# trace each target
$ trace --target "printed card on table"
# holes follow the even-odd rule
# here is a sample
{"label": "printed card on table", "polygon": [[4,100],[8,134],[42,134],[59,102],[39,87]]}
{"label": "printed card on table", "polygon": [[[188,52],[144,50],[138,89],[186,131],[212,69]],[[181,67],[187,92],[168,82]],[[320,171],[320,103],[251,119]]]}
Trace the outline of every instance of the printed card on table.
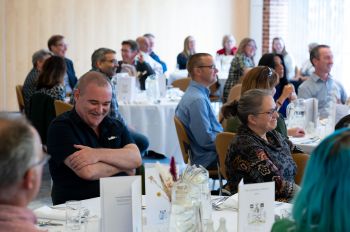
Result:
{"label": "printed card on table", "polygon": [[259,232],[270,231],[274,222],[274,211],[275,189],[275,182],[269,182],[253,184],[243,184],[243,179],[239,186],[239,195],[238,200],[239,204],[238,221],[238,232],[248,232],[255,231]]}
{"label": "printed card on table", "polygon": [[134,100],[136,93],[136,77],[122,76],[118,76],[117,79],[117,86],[118,101],[121,101],[126,103],[130,103]]}
{"label": "printed card on table", "polygon": [[115,177],[101,178],[100,181],[101,209],[101,227],[103,232],[117,231],[130,232],[142,232],[142,216],[141,199],[142,195],[141,182],[141,176],[123,176],[121,177]]}
{"label": "printed card on table", "polygon": [[[146,205],[147,225],[154,225],[165,224],[169,222],[170,212],[171,207],[170,198],[170,193],[163,187],[167,184],[161,179],[159,171],[154,164],[145,164],[145,178],[146,200]],[[169,165],[163,165],[166,166],[169,168]]]}

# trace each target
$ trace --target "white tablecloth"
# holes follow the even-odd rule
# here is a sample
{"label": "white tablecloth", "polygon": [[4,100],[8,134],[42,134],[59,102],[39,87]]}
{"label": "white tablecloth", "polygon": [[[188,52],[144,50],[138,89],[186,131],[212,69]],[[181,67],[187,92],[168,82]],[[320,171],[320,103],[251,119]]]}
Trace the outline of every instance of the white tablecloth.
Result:
{"label": "white tablecloth", "polygon": [[119,103],[119,108],[120,112],[126,121],[128,125],[132,128],[148,137],[150,144],[149,150],[152,150],[165,155],[168,157],[174,156],[177,162],[182,162],[183,160],[178,140],[174,122],[173,117],[174,119],[175,112],[178,102],[169,101],[164,99],[158,104],[134,104],[136,103],[128,104]]}
{"label": "white tablecloth", "polygon": [[[90,217],[87,223],[85,223],[81,231],[90,232],[100,232],[100,218],[101,214],[100,205],[100,198],[91,198],[93,199],[83,200],[81,205],[86,208],[90,211]],[[226,209],[220,211],[212,210],[212,217],[214,224],[214,228],[217,229],[219,225],[219,221],[221,217],[226,218],[226,226],[228,232],[236,232],[237,228],[238,214],[236,210]],[[292,206],[291,204],[283,203],[276,203],[274,211],[275,215],[282,215],[282,210],[287,209],[290,211]],[[143,227],[143,231],[148,232],[156,232],[160,231],[161,232],[165,231],[164,228],[157,227],[144,225]],[[58,231],[62,232],[66,231],[65,226],[47,226],[42,229],[46,229],[50,232],[54,232]],[[63,221],[58,221],[52,220],[52,222],[64,224],[66,223]],[[62,205],[58,205],[58,207],[62,206],[61,210],[64,210],[64,204]],[[143,215],[143,217],[147,217],[147,215]]]}

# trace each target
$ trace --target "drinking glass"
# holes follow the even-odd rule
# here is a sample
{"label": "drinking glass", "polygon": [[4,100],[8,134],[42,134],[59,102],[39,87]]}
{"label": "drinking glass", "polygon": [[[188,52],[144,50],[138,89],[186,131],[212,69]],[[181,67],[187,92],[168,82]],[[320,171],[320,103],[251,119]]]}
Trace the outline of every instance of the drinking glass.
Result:
{"label": "drinking glass", "polygon": [[81,228],[81,202],[79,201],[67,201],[66,204],[66,226],[68,230],[69,231],[73,231],[80,230]]}

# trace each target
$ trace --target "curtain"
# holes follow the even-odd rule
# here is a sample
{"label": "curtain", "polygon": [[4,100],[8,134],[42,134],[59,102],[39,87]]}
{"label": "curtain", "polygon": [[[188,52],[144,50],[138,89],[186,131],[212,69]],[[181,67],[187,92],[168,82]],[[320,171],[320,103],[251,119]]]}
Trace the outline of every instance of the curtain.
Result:
{"label": "curtain", "polygon": [[288,37],[286,40],[286,44],[288,44],[287,51],[292,54],[298,67],[307,59],[309,58],[308,48],[308,44],[312,42],[329,45],[333,53],[334,58],[334,62],[331,74],[332,74],[334,78],[343,84],[348,93],[350,93],[350,79],[347,75],[345,67],[350,67],[350,60],[348,59],[350,52],[350,43],[345,44],[344,41],[349,41],[350,33],[350,27],[346,27],[345,22],[350,19],[350,5],[349,1],[343,0],[288,0]]}

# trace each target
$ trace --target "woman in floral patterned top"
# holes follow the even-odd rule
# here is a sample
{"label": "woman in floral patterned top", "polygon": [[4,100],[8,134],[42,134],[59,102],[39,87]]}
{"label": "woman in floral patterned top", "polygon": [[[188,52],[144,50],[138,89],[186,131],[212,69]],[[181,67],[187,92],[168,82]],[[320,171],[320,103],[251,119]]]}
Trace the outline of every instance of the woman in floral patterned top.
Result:
{"label": "woman in floral patterned top", "polygon": [[256,44],[254,40],[250,38],[244,38],[240,43],[235,57],[233,59],[231,63],[231,67],[230,68],[228,77],[225,83],[223,95],[223,103],[227,102],[227,98],[232,87],[238,83],[239,83],[240,79],[249,69],[255,67],[254,58],[256,50]]}
{"label": "woman in floral patterned top", "polygon": [[58,56],[53,56],[48,58],[44,64],[43,69],[38,78],[37,89],[36,93],[42,93],[46,94],[50,96],[55,100],[59,100],[64,101],[66,93],[65,94],[64,80],[64,76],[66,73],[66,66],[65,62],[63,58]]}
{"label": "woman in floral patterned top", "polygon": [[242,124],[238,129],[237,134],[231,144],[226,159],[226,165],[228,180],[227,188],[233,194],[238,191],[238,185],[243,177],[244,183],[255,183],[275,181],[275,194],[276,200],[285,201],[290,201],[299,187],[295,184],[296,166],[290,153],[294,149],[294,145],[286,138],[274,130],[277,124],[278,113],[276,105],[272,96],[273,93],[269,90],[254,89],[246,92],[241,97],[239,101],[235,101],[223,109],[224,116],[238,116]]}

